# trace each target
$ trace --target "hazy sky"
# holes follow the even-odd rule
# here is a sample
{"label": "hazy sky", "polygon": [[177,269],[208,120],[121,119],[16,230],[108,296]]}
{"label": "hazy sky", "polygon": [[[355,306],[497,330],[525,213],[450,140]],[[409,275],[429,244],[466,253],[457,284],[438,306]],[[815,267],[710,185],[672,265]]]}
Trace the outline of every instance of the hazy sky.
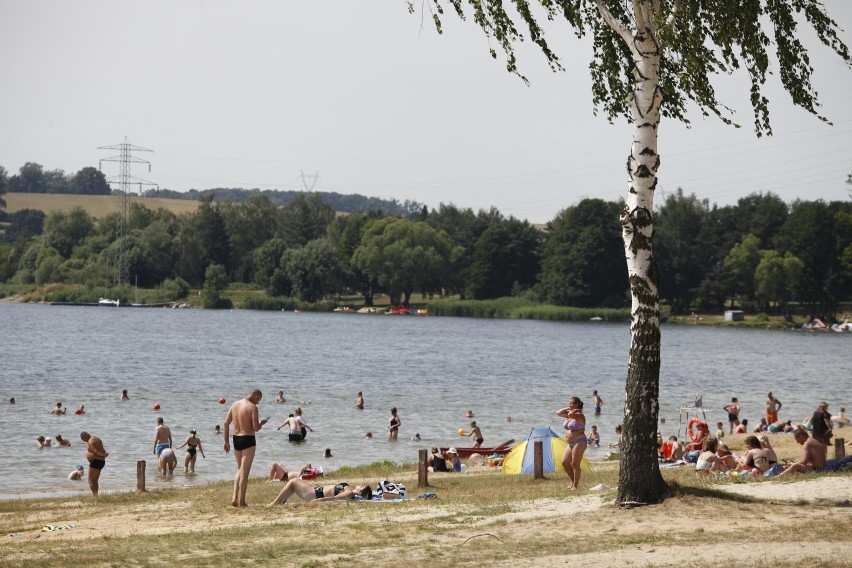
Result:
{"label": "hazy sky", "polygon": [[[314,189],[423,202],[433,208],[442,202],[477,209],[495,206],[504,214],[544,223],[585,196],[616,200],[626,193],[625,163],[632,131],[624,120],[614,125],[593,115],[588,68],[591,51],[565,24],[550,27],[548,36],[568,71],[554,75],[532,48],[520,51],[521,67],[532,83],[529,88],[488,55],[488,41],[472,22],[460,22],[448,13],[443,36],[438,36],[430,22],[408,13],[404,0],[272,1],[24,1],[0,0],[0,164],[13,174],[28,160],[71,173],[113,154],[97,147],[128,141],[155,151],[138,155],[152,162],[152,171],[137,166],[132,172],[172,190],[230,187],[301,190],[319,172]],[[772,191],[785,199],[848,200],[847,174],[852,173],[852,71],[810,34],[802,34],[816,68],[815,83],[832,128],[793,106],[775,78],[769,91],[775,136],[758,140],[753,133],[746,77],[725,78],[718,90],[743,127],[737,130],[694,113],[691,130],[665,118],[660,128],[660,187],[665,194],[681,188],[723,206],[756,191]],[[852,45],[852,1],[827,0],[828,12],[843,27],[842,40]],[[106,175],[118,174],[117,164],[103,164]]]}

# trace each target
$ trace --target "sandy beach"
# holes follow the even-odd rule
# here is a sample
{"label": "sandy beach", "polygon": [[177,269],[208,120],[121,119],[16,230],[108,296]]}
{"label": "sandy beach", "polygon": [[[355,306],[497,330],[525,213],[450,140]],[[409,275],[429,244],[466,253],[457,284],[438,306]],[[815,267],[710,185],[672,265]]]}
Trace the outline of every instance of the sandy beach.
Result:
{"label": "sandy beach", "polygon": [[[212,484],[196,488],[111,496],[0,502],[0,525],[4,534],[1,552],[6,566],[55,566],[55,559],[82,565],[163,565],[181,561],[189,565],[362,566],[436,565],[449,566],[515,566],[521,563],[536,566],[696,566],[719,565],[756,566],[852,566],[852,472],[744,481],[698,479],[690,468],[663,470],[672,492],[662,504],[626,510],[613,506],[618,462],[595,462],[577,494],[568,494],[565,475],[552,474],[537,482],[528,476],[506,476],[486,468],[473,468],[466,474],[432,474],[429,488],[417,488],[414,470],[353,469],[323,483],[368,481],[379,476],[406,483],[412,497],[428,489],[439,498],[377,503],[338,503],[306,505],[300,501],[265,508],[282,485],[253,479],[248,492],[250,508],[237,510],[227,506],[231,484]],[[779,457],[798,457],[798,447],[790,436],[773,436]],[[734,437],[727,441],[736,451],[745,436]],[[597,483],[609,487],[603,491],[590,490]],[[46,525],[66,528],[44,531]]]}

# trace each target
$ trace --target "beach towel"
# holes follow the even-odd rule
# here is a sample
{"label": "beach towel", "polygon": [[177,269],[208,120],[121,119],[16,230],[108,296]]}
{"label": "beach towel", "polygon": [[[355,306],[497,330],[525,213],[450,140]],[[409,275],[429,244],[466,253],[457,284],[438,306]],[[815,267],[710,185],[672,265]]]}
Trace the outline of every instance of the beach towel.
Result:
{"label": "beach towel", "polygon": [[402,483],[394,483],[387,480],[382,480],[377,486],[373,493],[372,500],[404,500],[407,496],[407,489]]}

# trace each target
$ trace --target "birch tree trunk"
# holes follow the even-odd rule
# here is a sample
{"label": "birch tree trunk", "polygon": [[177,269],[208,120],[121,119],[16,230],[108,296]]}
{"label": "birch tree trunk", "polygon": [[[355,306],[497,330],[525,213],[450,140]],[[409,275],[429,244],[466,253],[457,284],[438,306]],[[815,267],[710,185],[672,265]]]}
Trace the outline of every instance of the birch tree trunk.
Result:
{"label": "birch tree trunk", "polygon": [[[627,163],[629,182],[627,201],[621,215],[625,251],[632,302],[631,341],[626,388],[617,504],[625,506],[659,503],[665,495],[667,487],[661,475],[657,458],[656,433],[657,429],[660,361],[660,329],[657,267],[652,248],[653,232],[653,196],[657,181],[656,173],[660,163],[657,147],[662,94],[659,84],[661,49],[656,39],[650,9],[639,9],[641,2],[634,2],[637,27],[635,35],[621,26],[616,30],[628,43],[634,55],[633,90],[629,101],[634,131],[633,141]],[[611,26],[616,22],[607,14],[603,14]]]}

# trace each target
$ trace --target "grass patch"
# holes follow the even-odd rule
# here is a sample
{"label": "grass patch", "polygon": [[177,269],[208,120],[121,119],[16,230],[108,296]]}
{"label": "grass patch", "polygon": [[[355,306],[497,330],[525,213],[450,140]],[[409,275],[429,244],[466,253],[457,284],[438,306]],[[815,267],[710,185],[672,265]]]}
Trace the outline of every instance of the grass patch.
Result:
{"label": "grass patch", "polygon": [[[505,565],[540,561],[550,564],[622,564],[655,548],[683,549],[693,564],[701,558],[694,541],[699,534],[702,546],[723,545],[735,550],[749,530],[760,530],[761,538],[749,550],[774,566],[795,566],[799,559],[773,554],[773,546],[802,541],[800,556],[812,548],[813,534],[795,535],[786,523],[772,523],[773,518],[796,518],[798,523],[826,525],[825,542],[844,542],[852,523],[846,509],[833,508],[828,504],[781,504],[728,495],[693,473],[665,471],[674,489],[662,505],[626,510],[599,504],[598,495],[587,490],[600,482],[615,488],[619,464],[612,462],[593,462],[594,472],[584,475],[579,493],[568,493],[566,476],[553,473],[541,480],[474,469],[466,474],[430,474],[430,489],[440,498],[399,503],[332,503],[308,505],[296,500],[283,506],[266,507],[282,486],[256,478],[249,483],[248,510],[229,507],[231,483],[225,482],[184,489],[159,490],[139,495],[131,493],[101,496],[0,501],[0,552],[4,566],[160,566],[173,563],[210,566],[257,565],[308,566],[386,566],[439,564],[449,566],[480,566],[497,557]],[[365,466],[340,470],[315,484],[376,482],[384,478],[405,483],[411,495],[418,495],[415,466],[378,462]],[[572,547],[566,549],[563,538],[540,538],[556,532],[569,517],[583,528],[572,535]],[[74,522],[78,527],[64,531],[41,533],[42,525]]]}
{"label": "grass patch", "polygon": [[589,321],[593,318],[599,318],[603,321],[616,322],[626,322],[630,320],[630,309],[586,308],[566,307],[532,303],[526,299],[518,297],[505,297],[493,300],[469,300],[449,299],[431,300],[425,305],[430,315],[460,317],[515,319],[532,319],[550,321]]}

